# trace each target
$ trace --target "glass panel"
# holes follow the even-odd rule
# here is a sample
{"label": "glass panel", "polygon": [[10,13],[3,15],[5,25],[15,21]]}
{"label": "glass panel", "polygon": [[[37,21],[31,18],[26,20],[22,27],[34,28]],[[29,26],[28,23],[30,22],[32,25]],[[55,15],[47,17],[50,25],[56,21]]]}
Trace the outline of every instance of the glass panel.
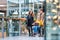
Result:
{"label": "glass panel", "polygon": [[[12,2],[8,0],[6,1],[8,1],[7,4],[8,2],[7,9],[7,14],[8,12],[7,16],[10,17],[18,17],[19,15],[19,4],[17,3]],[[18,3],[18,0],[17,1]]]}
{"label": "glass panel", "polygon": [[[24,0],[24,2],[22,3],[19,1],[20,4],[19,4],[20,6],[19,6],[19,9],[20,11],[19,12],[21,13],[21,18],[27,18],[29,11],[33,11],[34,14],[34,21],[37,20],[37,14],[38,14],[38,12],[39,12],[40,8],[43,8],[44,9],[43,6],[45,7],[43,4],[44,4],[44,1],[43,2],[38,1],[38,0],[34,1],[33,0],[29,0],[27,1],[27,0]],[[22,29],[22,32],[21,32],[22,34],[21,35],[25,35],[26,36],[26,35],[29,35],[29,30],[27,29],[28,26],[27,25],[26,23],[27,21],[23,21],[22,19],[20,22],[21,22],[21,29]],[[44,33],[44,28],[43,28],[43,33]],[[37,1],[37,2],[36,1]],[[45,12],[44,13],[45,13]],[[33,31],[33,30],[32,30]]]}
{"label": "glass panel", "polygon": [[8,23],[7,27],[8,25],[7,29],[8,27],[8,36],[19,36],[20,34],[20,28],[19,24],[20,20],[18,19],[20,15],[19,14],[19,0],[13,0],[15,1],[11,0],[7,0],[7,18],[10,20],[7,20],[7,25]]}
{"label": "glass panel", "polygon": [[[60,9],[58,5],[60,4],[59,1],[60,0],[55,1],[57,0],[47,0],[49,1],[45,0],[47,1],[46,4],[47,2],[46,7],[46,11],[47,9],[46,14],[46,40],[59,40],[59,36],[58,36],[60,31],[58,30],[60,29],[59,27],[60,23],[59,25],[59,19],[58,19],[59,17],[59,13],[60,11],[57,10]],[[48,34],[49,31],[49,36]],[[51,36],[51,34],[52,34],[52,35]]]}
{"label": "glass panel", "polygon": [[19,36],[19,21],[15,20],[12,20],[12,24],[13,30],[13,36]]}
{"label": "glass panel", "polygon": [[[9,36],[18,36],[21,31],[21,35],[25,35],[26,34],[28,35],[29,33],[28,34],[29,30],[26,28],[27,25],[26,25],[26,21],[24,20],[24,17],[25,19],[27,18],[28,14],[31,9],[33,11],[34,15],[33,15],[34,16],[34,21],[37,20],[37,14],[39,11],[41,7],[43,9],[44,9],[43,6],[45,7],[43,4],[44,4],[44,1],[42,1],[41,2],[37,0],[36,1],[32,1],[32,0],[24,0],[22,1],[22,0],[14,0],[14,1],[13,0],[7,0],[7,17],[9,20],[8,20],[8,33],[9,33]],[[44,28],[42,28],[41,30],[39,29],[40,31],[43,31],[43,32],[41,32],[41,34],[44,34]],[[19,24],[19,21],[20,21],[20,24]],[[21,28],[19,29],[19,27]],[[20,18],[22,18],[20,19]],[[20,20],[18,21],[18,20]],[[19,25],[21,25],[19,26]],[[44,24],[44,23],[43,24]],[[21,27],[20,26],[21,26]],[[33,31],[33,30],[32,31]]]}
{"label": "glass panel", "polygon": [[57,34],[52,34],[51,37],[52,35],[51,40],[60,40],[58,39],[59,35]]}

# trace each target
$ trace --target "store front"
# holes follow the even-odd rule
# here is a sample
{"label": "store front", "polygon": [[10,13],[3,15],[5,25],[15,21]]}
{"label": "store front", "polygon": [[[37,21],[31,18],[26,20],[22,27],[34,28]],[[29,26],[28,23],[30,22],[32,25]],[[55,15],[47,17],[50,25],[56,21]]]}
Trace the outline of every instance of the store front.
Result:
{"label": "store front", "polygon": [[20,31],[19,30],[20,28],[19,23],[20,25],[19,20],[11,19],[8,21],[8,36],[19,36],[20,35]]}
{"label": "store front", "polygon": [[[5,37],[9,36],[7,37],[12,36],[10,37],[14,36],[18,36],[25,35],[26,37],[26,33],[28,36],[27,32],[28,34],[28,30],[26,28],[26,23],[24,19],[21,18],[26,18],[28,14],[29,10],[32,10],[35,16],[34,17],[34,21],[37,17],[37,14],[40,8],[43,8],[44,12],[45,14],[46,12],[45,16],[46,20],[45,21],[45,31],[44,29],[45,33],[46,40],[60,40],[60,0],[46,0],[46,6],[44,3],[45,1],[38,1],[40,0],[36,1],[38,0],[32,1],[34,0],[27,0],[29,1],[25,0],[20,1],[22,0],[7,0],[7,14],[6,12],[5,16],[3,16],[5,15],[0,13],[0,37]],[[4,11],[6,11],[5,9]],[[46,8],[45,9],[45,7],[46,7]],[[1,7],[1,9],[2,9],[2,8]]]}
{"label": "store front", "polygon": [[59,32],[60,28],[60,0],[46,0],[46,40],[60,40],[60,30]]}
{"label": "store front", "polygon": [[[9,26],[8,27],[10,28],[8,28],[9,30],[8,31],[9,31],[9,36],[19,36],[21,35],[24,34],[26,28],[26,22],[19,20],[18,19],[20,19],[20,18],[26,18],[27,15],[28,15],[29,10],[32,10],[34,13],[35,17],[33,18],[36,19],[37,16],[37,14],[40,8],[43,8],[44,5],[43,5],[44,4],[44,1],[41,2],[41,1],[32,1],[32,0],[29,0],[27,1],[27,0],[24,0],[21,2],[21,0],[17,0],[16,2],[15,1],[7,0],[7,17],[9,17],[10,18],[9,21],[8,21],[9,23],[8,23]],[[28,32],[26,32],[27,34]],[[14,20],[13,20],[14,19]],[[17,20],[16,19],[17,19]],[[19,22],[20,22],[20,23]],[[27,31],[27,30],[26,30]]]}

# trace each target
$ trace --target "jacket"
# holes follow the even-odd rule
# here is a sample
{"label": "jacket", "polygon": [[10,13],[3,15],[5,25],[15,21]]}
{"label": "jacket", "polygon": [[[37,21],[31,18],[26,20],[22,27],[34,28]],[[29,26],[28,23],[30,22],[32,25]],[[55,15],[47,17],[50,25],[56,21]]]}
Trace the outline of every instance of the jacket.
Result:
{"label": "jacket", "polygon": [[34,18],[32,16],[28,15],[27,18],[27,23],[26,21],[27,25],[28,26],[32,26],[33,21],[34,23]]}

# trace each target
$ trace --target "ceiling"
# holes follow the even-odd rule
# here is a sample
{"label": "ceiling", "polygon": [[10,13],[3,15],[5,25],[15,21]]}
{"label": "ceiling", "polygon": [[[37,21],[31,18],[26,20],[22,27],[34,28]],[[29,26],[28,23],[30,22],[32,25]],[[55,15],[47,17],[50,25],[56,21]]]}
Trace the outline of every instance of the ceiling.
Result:
{"label": "ceiling", "polygon": [[0,5],[6,5],[7,4],[7,0],[0,0]]}
{"label": "ceiling", "polygon": [[0,10],[5,11],[7,7],[7,0],[0,0]]}
{"label": "ceiling", "polygon": [[[0,10],[5,11],[7,10],[7,2],[8,0],[4,0],[0,0]],[[16,0],[15,1],[13,0],[9,0],[9,1],[13,3],[18,3],[18,0],[16,2]],[[23,2],[24,0],[21,1],[22,0],[19,0],[19,1]],[[30,1],[31,1],[32,0],[30,0]]]}
{"label": "ceiling", "polygon": [[[7,9],[7,0],[0,0],[0,13],[2,11],[6,11]],[[18,5],[16,3],[9,1],[9,5],[10,3],[11,5],[12,6]],[[12,3],[13,4],[11,4],[11,3]]]}

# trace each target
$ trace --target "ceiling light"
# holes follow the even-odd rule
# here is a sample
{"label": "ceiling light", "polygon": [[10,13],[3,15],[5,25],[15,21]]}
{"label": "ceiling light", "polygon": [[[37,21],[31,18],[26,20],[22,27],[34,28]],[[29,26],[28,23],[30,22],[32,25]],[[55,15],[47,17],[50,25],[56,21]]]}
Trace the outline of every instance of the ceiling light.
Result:
{"label": "ceiling light", "polygon": [[57,4],[55,1],[53,4]]}
{"label": "ceiling light", "polygon": [[59,27],[60,29],[60,24]]}
{"label": "ceiling light", "polygon": [[50,11],[57,13],[57,10],[53,9]]}
{"label": "ceiling light", "polygon": [[5,13],[0,12],[0,14],[4,15],[3,14]]}
{"label": "ceiling light", "polygon": [[58,3],[58,0],[55,0],[56,3]]}
{"label": "ceiling light", "polygon": [[47,3],[49,3],[49,0],[46,0]]}
{"label": "ceiling light", "polygon": [[56,8],[59,8],[59,6],[56,6]]}
{"label": "ceiling light", "polygon": [[60,9],[60,4],[59,7]]}
{"label": "ceiling light", "polygon": [[55,19],[58,17],[58,16],[57,15],[52,18]]}
{"label": "ceiling light", "polygon": [[49,0],[51,2],[54,0]]}
{"label": "ceiling light", "polygon": [[59,5],[57,6],[56,7],[56,8],[60,8],[60,5]]}
{"label": "ceiling light", "polygon": [[58,16],[58,19],[60,19],[60,16]]}
{"label": "ceiling light", "polygon": [[48,16],[48,19],[51,19],[51,16]]}
{"label": "ceiling light", "polygon": [[55,31],[57,28],[55,27],[51,28]]}
{"label": "ceiling light", "polygon": [[7,5],[5,5],[0,5],[0,7],[3,7]]}

